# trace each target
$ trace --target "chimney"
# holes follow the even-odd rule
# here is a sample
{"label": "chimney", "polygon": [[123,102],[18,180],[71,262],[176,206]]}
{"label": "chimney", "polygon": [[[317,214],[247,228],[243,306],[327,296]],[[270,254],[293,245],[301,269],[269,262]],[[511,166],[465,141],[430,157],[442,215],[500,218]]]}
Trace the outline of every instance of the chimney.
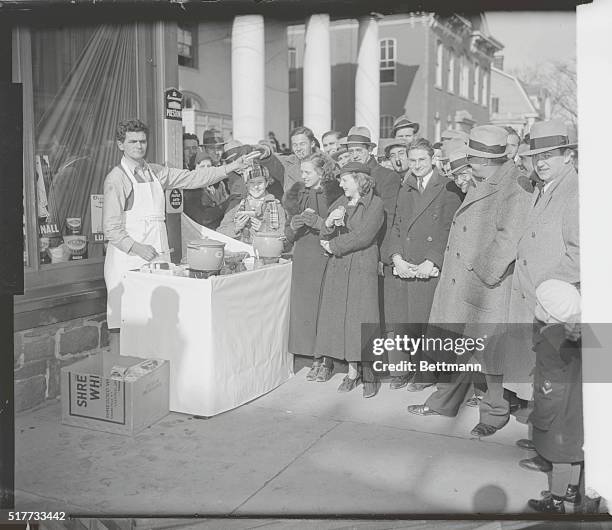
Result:
{"label": "chimney", "polygon": [[493,65],[496,69],[504,71],[503,70],[504,56],[502,55],[495,55],[493,59]]}

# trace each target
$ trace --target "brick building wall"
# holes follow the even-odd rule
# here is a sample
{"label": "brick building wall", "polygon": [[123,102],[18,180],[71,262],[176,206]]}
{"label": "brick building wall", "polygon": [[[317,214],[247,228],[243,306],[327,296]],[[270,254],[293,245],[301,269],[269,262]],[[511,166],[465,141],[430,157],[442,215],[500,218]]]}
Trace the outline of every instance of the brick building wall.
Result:
{"label": "brick building wall", "polygon": [[36,406],[48,399],[57,398],[60,394],[60,378],[61,368],[93,354],[99,353],[108,347],[109,339],[105,312],[94,315],[17,332],[14,335],[15,412],[19,412]]}

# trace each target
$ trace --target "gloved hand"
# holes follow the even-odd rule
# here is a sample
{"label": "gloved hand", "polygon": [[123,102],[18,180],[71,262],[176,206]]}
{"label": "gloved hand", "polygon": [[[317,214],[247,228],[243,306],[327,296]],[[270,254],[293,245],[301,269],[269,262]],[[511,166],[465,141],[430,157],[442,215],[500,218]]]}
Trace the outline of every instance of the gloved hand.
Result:
{"label": "gloved hand", "polygon": [[291,229],[295,231],[296,231],[300,228],[305,225],[305,220],[303,216],[304,215],[299,214],[298,215],[294,215],[291,219],[290,224]]}
{"label": "gloved hand", "polygon": [[313,209],[306,209],[301,215],[304,221],[304,224],[310,227],[313,227],[319,223],[319,220],[323,220],[316,213]]}

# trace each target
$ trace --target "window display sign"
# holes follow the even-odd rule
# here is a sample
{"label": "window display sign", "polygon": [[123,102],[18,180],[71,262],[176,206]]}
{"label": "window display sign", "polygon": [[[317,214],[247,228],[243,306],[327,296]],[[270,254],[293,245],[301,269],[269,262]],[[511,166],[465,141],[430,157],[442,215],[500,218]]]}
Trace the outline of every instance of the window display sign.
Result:
{"label": "window display sign", "polygon": [[103,212],[104,194],[92,194],[90,199],[91,215],[91,229],[94,242],[104,242],[103,223]]}

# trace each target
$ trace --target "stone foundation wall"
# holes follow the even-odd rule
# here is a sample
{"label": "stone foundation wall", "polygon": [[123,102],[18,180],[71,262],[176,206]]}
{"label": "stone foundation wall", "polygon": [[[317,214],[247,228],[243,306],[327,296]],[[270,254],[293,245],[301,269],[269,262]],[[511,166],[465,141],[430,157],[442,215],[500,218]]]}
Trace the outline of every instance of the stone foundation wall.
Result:
{"label": "stone foundation wall", "polygon": [[16,332],[14,338],[15,411],[19,412],[43,403],[47,399],[53,399],[60,395],[60,373],[61,368],[107,348],[109,344],[108,328],[106,322],[106,313],[90,316]]}

